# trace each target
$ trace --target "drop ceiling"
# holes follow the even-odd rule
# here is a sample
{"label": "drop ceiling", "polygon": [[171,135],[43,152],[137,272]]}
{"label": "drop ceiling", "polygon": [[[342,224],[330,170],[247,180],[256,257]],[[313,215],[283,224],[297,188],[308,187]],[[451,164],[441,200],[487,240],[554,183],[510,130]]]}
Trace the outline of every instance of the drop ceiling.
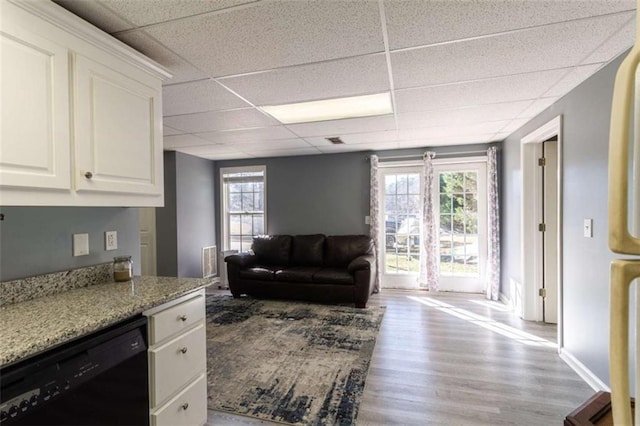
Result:
{"label": "drop ceiling", "polygon": [[[59,0],[55,2],[165,66],[174,76],[163,86],[164,148],[215,160],[454,145],[500,141],[634,44],[636,0],[291,0]],[[283,125],[256,107],[378,93],[390,91],[395,112],[387,115],[288,125]],[[334,145],[325,138],[339,136],[345,144]]]}

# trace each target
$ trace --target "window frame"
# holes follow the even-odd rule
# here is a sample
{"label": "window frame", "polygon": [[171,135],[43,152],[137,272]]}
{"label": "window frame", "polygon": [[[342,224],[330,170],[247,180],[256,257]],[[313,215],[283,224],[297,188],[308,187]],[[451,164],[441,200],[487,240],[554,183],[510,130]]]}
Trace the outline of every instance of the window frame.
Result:
{"label": "window frame", "polygon": [[263,176],[263,231],[267,234],[267,169],[266,165],[254,165],[252,166],[245,166],[223,167],[219,169],[220,188],[221,224],[221,246],[223,251],[230,250],[230,233],[228,197],[228,188],[224,181],[225,174],[253,172],[262,172]]}

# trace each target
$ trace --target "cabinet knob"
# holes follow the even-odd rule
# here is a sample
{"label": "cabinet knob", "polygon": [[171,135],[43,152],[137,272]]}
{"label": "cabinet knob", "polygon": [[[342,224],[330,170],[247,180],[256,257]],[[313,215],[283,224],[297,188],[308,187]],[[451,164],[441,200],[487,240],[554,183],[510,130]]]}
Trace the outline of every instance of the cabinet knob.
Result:
{"label": "cabinet knob", "polygon": [[183,321],[183,322],[187,320],[187,316],[186,315],[182,315],[178,317],[179,319],[179,320]]}
{"label": "cabinet knob", "polygon": [[185,404],[182,404],[181,408],[184,410],[187,410],[189,406],[189,404],[187,403],[183,403]]}
{"label": "cabinet knob", "polygon": [[187,353],[188,349],[187,347],[182,347],[180,350],[181,353],[183,354]]}
{"label": "cabinet knob", "polygon": [[91,179],[93,176],[93,174],[89,171],[87,171],[84,175],[86,179]]}

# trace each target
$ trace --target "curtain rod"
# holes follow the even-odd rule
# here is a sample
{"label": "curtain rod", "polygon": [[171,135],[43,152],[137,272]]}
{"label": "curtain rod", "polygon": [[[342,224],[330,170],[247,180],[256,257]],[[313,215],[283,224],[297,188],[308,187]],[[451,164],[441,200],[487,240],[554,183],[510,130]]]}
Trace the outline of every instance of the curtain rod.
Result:
{"label": "curtain rod", "polygon": [[[435,157],[441,157],[462,155],[475,154],[487,154],[487,150],[477,150],[473,151],[463,151],[444,153],[436,153]],[[423,158],[425,154],[418,154],[398,156],[388,156],[384,157],[380,156],[379,160],[404,159],[419,158]],[[365,159],[366,161],[370,160],[370,156],[366,156]]]}

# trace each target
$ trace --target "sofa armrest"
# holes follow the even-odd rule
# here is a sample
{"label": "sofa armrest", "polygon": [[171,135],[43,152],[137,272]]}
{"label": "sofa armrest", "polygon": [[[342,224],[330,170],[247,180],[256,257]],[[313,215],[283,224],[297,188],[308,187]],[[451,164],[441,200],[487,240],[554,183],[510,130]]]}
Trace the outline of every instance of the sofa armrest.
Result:
{"label": "sofa armrest", "polygon": [[369,270],[374,269],[375,265],[375,256],[370,254],[366,255],[362,255],[352,260],[347,267],[348,272],[352,274],[356,271],[361,270]]}
{"label": "sofa armrest", "polygon": [[257,261],[257,257],[255,254],[245,253],[238,253],[240,254],[235,254],[227,256],[224,260],[229,264],[233,264],[238,266],[241,268],[245,268],[254,265]]}

